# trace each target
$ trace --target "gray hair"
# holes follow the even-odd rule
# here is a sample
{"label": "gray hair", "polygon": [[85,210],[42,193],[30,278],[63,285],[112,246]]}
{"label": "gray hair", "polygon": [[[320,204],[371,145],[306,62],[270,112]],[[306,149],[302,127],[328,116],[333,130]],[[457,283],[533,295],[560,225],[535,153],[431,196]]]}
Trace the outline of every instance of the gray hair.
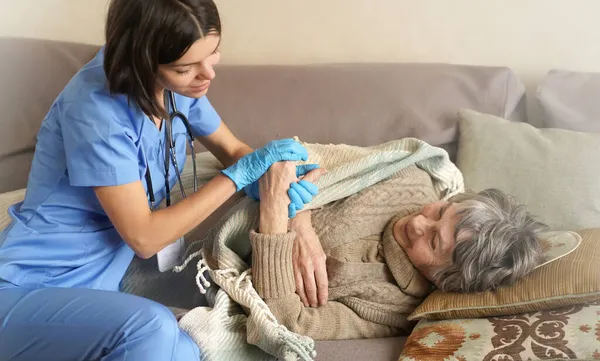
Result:
{"label": "gray hair", "polygon": [[539,233],[547,229],[546,225],[538,221],[513,197],[497,189],[488,189],[478,193],[462,193],[451,198],[450,202],[455,203],[460,218],[455,230],[456,245],[449,265],[438,270],[432,275],[438,288],[447,292],[481,292],[512,284],[529,273],[544,260],[542,247],[538,239]]}

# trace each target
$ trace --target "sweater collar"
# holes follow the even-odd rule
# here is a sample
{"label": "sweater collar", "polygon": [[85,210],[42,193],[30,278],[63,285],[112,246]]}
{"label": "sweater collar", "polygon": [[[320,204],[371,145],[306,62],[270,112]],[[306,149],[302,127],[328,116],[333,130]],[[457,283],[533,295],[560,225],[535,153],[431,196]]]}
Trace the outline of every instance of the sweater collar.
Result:
{"label": "sweater collar", "polygon": [[397,214],[388,224],[384,232],[382,242],[384,255],[386,263],[392,274],[395,280],[403,292],[412,296],[419,297],[424,297],[432,291],[433,285],[414,267],[406,253],[394,238],[393,229],[396,222],[406,216],[419,211],[421,207],[410,207]]}

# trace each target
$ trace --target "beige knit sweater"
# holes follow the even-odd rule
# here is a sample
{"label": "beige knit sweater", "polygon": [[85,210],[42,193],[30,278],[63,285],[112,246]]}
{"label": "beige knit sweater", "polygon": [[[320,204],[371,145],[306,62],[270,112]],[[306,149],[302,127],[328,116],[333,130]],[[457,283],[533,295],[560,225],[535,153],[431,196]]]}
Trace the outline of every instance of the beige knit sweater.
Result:
{"label": "beige knit sweater", "polygon": [[438,200],[429,175],[415,166],[410,166],[389,179],[385,180],[347,198],[329,204],[321,209],[313,211],[312,223],[327,255],[327,269],[329,281],[329,303],[318,308],[305,307],[296,293],[292,262],[292,251],[295,234],[292,230],[288,234],[268,235],[251,232],[252,256],[252,282],[258,293],[263,298],[278,321],[294,332],[319,340],[389,337],[410,332],[413,326],[406,318],[431,290],[430,284],[413,266],[407,256],[394,239],[392,229],[395,221],[418,210],[425,204]]}

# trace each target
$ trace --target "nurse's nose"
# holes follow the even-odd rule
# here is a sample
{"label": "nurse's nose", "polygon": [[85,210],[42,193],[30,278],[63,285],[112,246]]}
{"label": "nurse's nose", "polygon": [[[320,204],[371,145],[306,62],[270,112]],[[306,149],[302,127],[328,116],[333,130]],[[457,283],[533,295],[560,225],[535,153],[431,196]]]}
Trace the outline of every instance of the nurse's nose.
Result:
{"label": "nurse's nose", "polygon": [[201,80],[207,80],[212,81],[215,77],[215,72],[212,66],[207,65],[203,65],[201,70],[198,74],[198,78]]}

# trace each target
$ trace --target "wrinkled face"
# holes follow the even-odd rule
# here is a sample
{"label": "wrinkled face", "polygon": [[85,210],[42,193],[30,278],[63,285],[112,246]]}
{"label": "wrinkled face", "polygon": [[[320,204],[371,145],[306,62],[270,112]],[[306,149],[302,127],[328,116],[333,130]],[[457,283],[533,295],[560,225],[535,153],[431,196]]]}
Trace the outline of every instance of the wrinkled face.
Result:
{"label": "wrinkled face", "polygon": [[158,72],[158,86],[167,89],[184,96],[192,98],[200,98],[206,94],[211,82],[215,77],[215,73],[213,67],[220,61],[220,54],[218,48],[220,41],[220,36],[209,34],[194,43],[181,58],[172,63],[168,64],[159,65]]}
{"label": "wrinkled face", "polygon": [[432,274],[436,269],[445,265],[449,262],[456,243],[454,234],[456,226],[461,217],[456,213],[456,205],[448,202],[437,202],[426,205],[420,212],[402,218],[395,223],[393,233],[395,238],[398,243],[405,251],[413,264],[423,275],[432,281]]}

